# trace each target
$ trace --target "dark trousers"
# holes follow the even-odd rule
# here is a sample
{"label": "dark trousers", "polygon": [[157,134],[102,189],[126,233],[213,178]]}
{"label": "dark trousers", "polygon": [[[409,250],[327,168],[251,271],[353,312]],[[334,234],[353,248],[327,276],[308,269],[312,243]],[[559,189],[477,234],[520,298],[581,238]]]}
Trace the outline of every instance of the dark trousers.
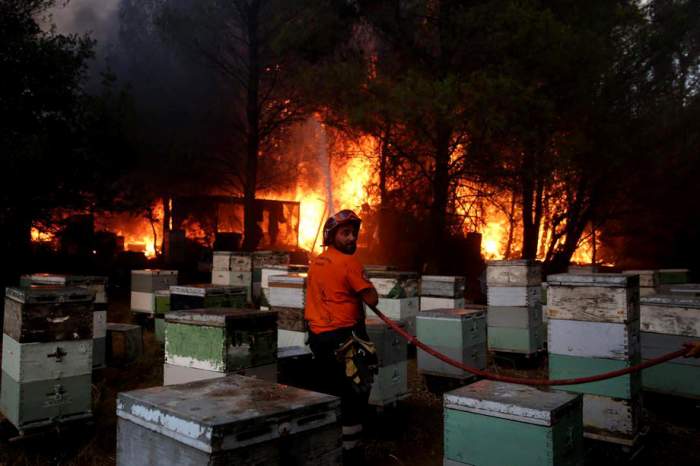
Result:
{"label": "dark trousers", "polygon": [[364,339],[368,339],[364,326],[359,327],[347,328],[316,334],[309,332],[309,344],[314,356],[314,361],[317,377],[315,388],[319,392],[338,396],[341,401],[341,422],[343,429],[343,447],[345,451],[352,450],[359,446],[362,435],[362,425],[368,404],[369,393],[360,394],[354,390],[352,381],[345,376],[345,364],[337,359],[334,351],[346,342],[354,329],[357,336]]}

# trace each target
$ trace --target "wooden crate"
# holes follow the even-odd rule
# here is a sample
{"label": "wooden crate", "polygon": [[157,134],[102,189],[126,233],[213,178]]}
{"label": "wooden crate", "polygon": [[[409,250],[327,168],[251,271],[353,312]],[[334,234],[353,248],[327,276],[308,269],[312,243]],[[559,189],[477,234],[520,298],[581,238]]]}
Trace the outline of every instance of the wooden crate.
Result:
{"label": "wooden crate", "polygon": [[639,319],[639,277],[635,275],[609,274],[560,274],[548,276],[548,292],[547,317],[551,319],[559,319],[604,322],[631,322]]}
{"label": "wooden crate", "polygon": [[306,284],[306,276],[301,274],[290,274],[284,275],[273,275],[268,278],[269,286],[269,303],[271,307],[278,307],[303,309],[305,304]]}
{"label": "wooden crate", "polygon": [[544,331],[544,325],[537,326],[539,327],[523,328],[501,327],[488,327],[488,347],[489,351],[516,353],[529,355],[541,351],[545,342]]}
{"label": "wooden crate", "polygon": [[[423,312],[417,316],[416,321],[418,339],[442,353],[464,364],[481,369],[486,367],[486,314],[484,306],[474,306],[470,309],[452,310],[440,310]],[[467,372],[450,365],[422,351],[417,352],[417,364],[419,372],[430,375],[462,379],[471,375]]]}
{"label": "wooden crate", "polygon": [[140,326],[136,325],[116,323],[107,323],[106,351],[106,361],[109,366],[122,366],[131,364],[137,361],[143,353],[143,345],[142,330]]}
{"label": "wooden crate", "polygon": [[537,308],[519,307],[489,307],[487,314],[487,323],[489,327],[502,327],[527,329],[532,328],[540,328],[542,325],[542,314],[541,309]]}
{"label": "wooden crate", "polygon": [[444,298],[463,298],[465,291],[465,278],[462,276],[447,276],[425,275],[421,277],[421,296]]}
{"label": "wooden crate", "polygon": [[178,276],[178,272],[174,270],[145,269],[143,270],[132,270],[131,275],[131,291],[135,292],[152,293],[156,291],[169,289],[170,286],[177,285]]}
{"label": "wooden crate", "polygon": [[415,297],[419,295],[419,278],[417,273],[413,272],[399,271],[372,270],[366,273],[377,291],[380,298],[398,299]]}
{"label": "wooden crate", "polygon": [[215,309],[172,312],[166,315],[165,363],[174,365],[227,373],[246,368],[275,363],[277,348],[276,322],[277,316],[276,312],[247,309]]}
{"label": "wooden crate", "polygon": [[23,431],[54,424],[66,420],[91,416],[92,391],[91,374],[79,375],[54,379],[37,380],[26,382],[19,382],[3,371],[0,398],[0,408],[3,414],[18,430]]}
{"label": "wooden crate", "polygon": [[[373,319],[367,319],[365,323],[367,332],[370,339],[375,345],[380,367],[387,366],[399,363],[407,359],[407,341],[382,321]],[[403,323],[398,325],[404,327]]]}
{"label": "wooden crate", "polygon": [[117,465],[130,466],[162,466],[176,464],[239,465],[283,465],[288,464],[321,466],[342,464],[340,414],[340,400],[331,396],[267,382],[253,378],[234,375],[217,379],[134,391],[119,394],[117,402],[118,429],[117,438]]}
{"label": "wooden crate", "polygon": [[583,411],[584,437],[628,446],[632,446],[636,443],[642,422],[642,405],[641,398],[637,396],[631,399],[619,399],[589,394],[583,394]]}
{"label": "wooden crate", "polygon": [[175,311],[195,309],[228,307],[235,308],[241,308],[245,307],[247,291],[245,288],[232,286],[208,284],[195,284],[197,285],[177,286],[170,287],[170,304],[171,310]]}
{"label": "wooden crate", "polygon": [[[165,363],[163,369],[163,386],[175,385],[204,380],[208,380],[225,377],[229,374],[223,372],[206,370],[174,365]],[[277,383],[277,364],[273,363],[267,365],[242,369],[232,373],[249,377],[255,377],[270,382]]]}
{"label": "wooden crate", "polygon": [[496,287],[487,287],[487,303],[489,307],[541,307],[541,285],[536,286],[520,287],[506,287],[502,286]]}
{"label": "wooden crate", "polygon": [[380,367],[377,374],[374,376],[374,380],[369,398],[369,404],[382,407],[395,403],[408,395],[408,379],[407,360],[402,361]]}
{"label": "wooden crate", "polygon": [[584,457],[583,442],[582,397],[561,391],[541,391],[530,387],[483,380],[444,394],[444,464],[484,466],[503,466],[507,465],[530,466],[582,466]]}
{"label": "wooden crate", "polygon": [[615,359],[620,360],[638,359],[641,353],[639,320],[626,323],[592,322],[552,319],[548,323],[548,350],[550,354],[554,354],[583,357]]}
{"label": "wooden crate", "polygon": [[679,335],[691,337],[700,337],[700,297],[672,295],[656,295],[644,297],[641,301],[641,331],[664,334]]}
{"label": "wooden crate", "polygon": [[[592,376],[629,367],[641,362],[641,356],[628,360],[621,360],[572,356],[553,354],[549,354],[549,379],[567,379]],[[628,400],[637,397],[641,390],[641,372],[634,373],[596,382],[573,385],[568,385],[562,389],[574,392]]]}
{"label": "wooden crate", "polygon": [[56,287],[42,287],[25,288],[7,288],[4,315],[4,332],[19,343],[27,343],[69,340],[84,340],[93,338],[93,307],[94,293],[88,290],[80,288]]}
{"label": "wooden crate", "polygon": [[486,282],[488,287],[516,287],[539,286],[542,280],[542,271],[540,262],[528,260],[502,260],[498,261],[487,261]]}
{"label": "wooden crate", "polygon": [[434,310],[439,309],[460,309],[465,307],[465,298],[449,298],[426,296],[420,296],[420,311]]}

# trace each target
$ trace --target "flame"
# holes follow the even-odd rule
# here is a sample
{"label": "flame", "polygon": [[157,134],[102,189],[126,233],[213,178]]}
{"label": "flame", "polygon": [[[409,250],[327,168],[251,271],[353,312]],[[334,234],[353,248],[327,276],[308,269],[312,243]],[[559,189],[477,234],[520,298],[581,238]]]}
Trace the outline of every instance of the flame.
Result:
{"label": "flame", "polygon": [[151,216],[153,220],[153,226],[149,219],[144,215],[135,215],[127,213],[109,214],[101,214],[95,216],[95,226],[96,230],[110,231],[124,238],[124,251],[143,252],[147,258],[154,258],[157,254],[157,245],[154,243],[160,243],[163,238],[163,228],[162,224],[164,215],[163,203],[159,201],[153,204],[151,208]]}
{"label": "flame", "polygon": [[31,241],[38,243],[50,243],[55,239],[55,235],[52,233],[39,230],[37,227],[31,227]]}

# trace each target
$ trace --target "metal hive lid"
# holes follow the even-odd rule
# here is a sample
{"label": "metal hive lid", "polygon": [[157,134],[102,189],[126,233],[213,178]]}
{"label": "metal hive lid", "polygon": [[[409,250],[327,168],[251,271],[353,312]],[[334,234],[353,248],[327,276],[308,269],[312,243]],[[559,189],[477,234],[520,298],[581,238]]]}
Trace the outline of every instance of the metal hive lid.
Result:
{"label": "metal hive lid", "polygon": [[173,276],[178,274],[178,271],[174,270],[152,269],[140,269],[138,270],[132,270],[131,273],[133,274],[140,275],[163,276]]}
{"label": "metal hive lid", "polygon": [[465,276],[453,276],[431,275],[423,275],[420,279],[424,282],[428,281],[429,282],[444,282],[451,283],[465,280]]}
{"label": "metal hive lid", "polygon": [[95,292],[85,288],[80,288],[57,286],[31,286],[33,287],[22,288],[6,287],[6,297],[17,302],[28,304],[73,303],[88,303],[94,301],[95,297]]}
{"label": "metal hive lid", "polygon": [[117,413],[119,417],[208,453],[230,450],[269,441],[284,435],[297,433],[338,422],[339,399],[332,396],[268,382],[254,378],[233,375],[227,377],[178,385],[151,388],[120,393],[117,400]]}
{"label": "metal hive lid", "polygon": [[483,380],[449,392],[444,395],[444,404],[445,408],[504,418],[531,424],[550,426],[556,423],[561,412],[572,408],[574,404],[582,404],[582,395],[561,391],[544,391],[528,386]]}
{"label": "metal hive lid", "polygon": [[648,305],[668,307],[700,308],[700,296],[684,295],[658,294],[645,296],[640,298],[640,305]]}
{"label": "metal hive lid", "polygon": [[224,327],[227,322],[246,319],[251,320],[264,319],[276,321],[277,316],[277,312],[273,311],[264,311],[256,309],[213,308],[207,308],[205,309],[198,309],[170,312],[165,315],[165,320],[168,322],[218,327]]}
{"label": "metal hive lid", "polygon": [[466,319],[484,317],[488,306],[480,305],[468,305],[470,306],[458,309],[433,309],[425,311],[422,311],[417,314],[417,318],[425,317],[436,318],[461,319]]}
{"label": "metal hive lid", "polygon": [[419,278],[418,273],[410,271],[403,271],[381,270],[366,270],[367,274],[369,278],[377,278],[400,279],[415,279]]}
{"label": "metal hive lid", "polygon": [[247,292],[245,287],[238,287],[234,286],[209,284],[177,285],[170,285],[170,291],[171,295],[181,295],[201,297],[228,294],[246,294]]}
{"label": "metal hive lid", "polygon": [[507,267],[519,266],[524,267],[528,267],[537,265],[541,265],[541,261],[519,259],[521,260],[494,260],[486,261],[487,267],[498,267],[502,266]]}
{"label": "metal hive lid", "polygon": [[107,278],[103,276],[77,275],[58,274],[48,273],[35,273],[28,276],[28,277],[33,284],[43,284],[68,286],[85,285],[83,286],[98,284],[104,285],[107,281]]}
{"label": "metal hive lid", "polygon": [[547,282],[549,286],[584,286],[617,287],[636,287],[639,283],[639,275],[627,275],[612,273],[567,273],[565,274],[556,274],[547,276]]}

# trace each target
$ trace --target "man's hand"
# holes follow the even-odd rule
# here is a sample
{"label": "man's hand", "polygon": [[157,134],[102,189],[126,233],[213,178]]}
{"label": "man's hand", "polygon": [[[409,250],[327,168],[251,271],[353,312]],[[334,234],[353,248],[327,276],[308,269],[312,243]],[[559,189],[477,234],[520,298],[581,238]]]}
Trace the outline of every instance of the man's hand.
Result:
{"label": "man's hand", "polygon": [[686,343],[683,345],[687,352],[684,356],[685,357],[689,357],[700,358],[700,341],[693,341],[695,342],[690,342]]}

